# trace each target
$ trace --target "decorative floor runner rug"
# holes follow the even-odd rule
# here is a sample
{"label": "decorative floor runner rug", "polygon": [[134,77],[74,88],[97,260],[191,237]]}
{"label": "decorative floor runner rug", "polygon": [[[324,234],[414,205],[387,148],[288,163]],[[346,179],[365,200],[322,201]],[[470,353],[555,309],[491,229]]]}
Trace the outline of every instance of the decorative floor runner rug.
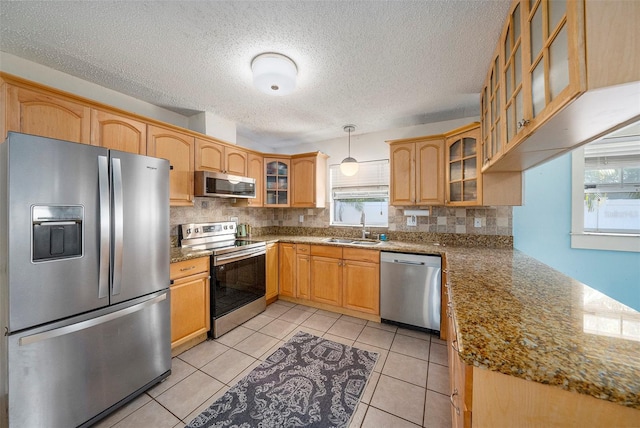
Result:
{"label": "decorative floor runner rug", "polygon": [[274,427],[347,427],[366,386],[378,357],[377,353],[358,349],[303,332],[299,332],[193,420],[189,423],[188,428],[203,427],[227,428],[232,427]]}

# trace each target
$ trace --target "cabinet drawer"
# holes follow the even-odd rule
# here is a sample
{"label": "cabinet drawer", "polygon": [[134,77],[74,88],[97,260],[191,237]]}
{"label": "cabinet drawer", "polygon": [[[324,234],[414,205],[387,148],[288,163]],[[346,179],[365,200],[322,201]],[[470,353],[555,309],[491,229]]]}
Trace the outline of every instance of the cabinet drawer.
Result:
{"label": "cabinet drawer", "polygon": [[311,245],[311,255],[318,256],[341,259],[343,256],[343,248],[339,247],[324,245]]}
{"label": "cabinet drawer", "polygon": [[380,252],[376,250],[371,250],[355,248],[343,248],[343,258],[346,260],[363,261],[375,263],[379,264],[380,260]]}
{"label": "cabinet drawer", "polygon": [[310,254],[310,247],[312,247],[308,244],[296,244],[296,252],[299,254]]}
{"label": "cabinet drawer", "polygon": [[170,264],[170,279],[172,280],[183,277],[199,273],[208,271],[209,267],[209,257],[203,257],[195,259],[187,260],[180,262]]}

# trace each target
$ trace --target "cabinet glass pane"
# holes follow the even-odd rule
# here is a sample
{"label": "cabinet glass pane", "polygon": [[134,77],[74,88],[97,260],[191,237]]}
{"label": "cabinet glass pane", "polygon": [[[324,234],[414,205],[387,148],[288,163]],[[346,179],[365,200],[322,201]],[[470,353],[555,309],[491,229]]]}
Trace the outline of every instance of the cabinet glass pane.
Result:
{"label": "cabinet glass pane", "polygon": [[472,180],[468,181],[464,181],[464,192],[463,199],[466,201],[472,201],[477,200],[477,184],[476,180]]}
{"label": "cabinet glass pane", "polygon": [[280,162],[278,162],[278,175],[284,176],[288,175],[288,168],[287,164]]}
{"label": "cabinet glass pane", "polygon": [[461,182],[458,182],[454,183],[450,183],[450,201],[456,202],[457,201],[462,201],[462,184]]}
{"label": "cabinet glass pane", "polygon": [[511,36],[510,29],[508,29],[506,34],[504,43],[505,51],[505,58],[508,59],[511,55]]}
{"label": "cabinet glass pane", "polygon": [[473,138],[464,138],[463,141],[464,153],[464,157],[474,156],[476,153],[476,140]]}
{"label": "cabinet glass pane", "polygon": [[537,9],[530,23],[531,45],[531,57],[530,62],[533,63],[540,53],[544,44],[544,38],[542,24],[542,5],[540,4]]}
{"label": "cabinet glass pane", "polygon": [[462,165],[461,161],[459,161],[450,164],[450,180],[452,181],[461,180],[462,178]]}
{"label": "cabinet glass pane", "polygon": [[521,49],[521,45],[519,45],[514,55],[515,67],[514,90],[522,81],[522,71],[521,62],[522,64],[521,56],[522,52]]}
{"label": "cabinet glass pane", "polygon": [[520,7],[519,5],[514,9],[513,16],[513,33],[514,45],[520,37],[521,30],[520,13]]}
{"label": "cabinet glass pane", "polygon": [[278,196],[277,203],[280,204],[286,204],[287,202],[287,192],[285,191],[280,191],[279,193],[278,191]]}
{"label": "cabinet glass pane", "polygon": [[497,109],[498,107],[496,102],[498,97],[494,97],[491,101],[491,116],[492,120],[496,120],[494,119],[497,118],[497,113],[496,115]]}
{"label": "cabinet glass pane", "polygon": [[469,159],[464,160],[464,172],[463,170],[465,180],[470,179],[476,178],[477,174],[476,158],[474,157]]}
{"label": "cabinet glass pane", "polygon": [[275,189],[277,188],[277,178],[274,176],[267,176],[266,179],[266,186],[268,190]]}
{"label": "cabinet glass pane", "polygon": [[267,204],[275,204],[276,202],[276,191],[267,190]]}
{"label": "cabinet glass pane", "polygon": [[516,121],[522,120],[524,119],[523,110],[523,92],[521,91],[516,95],[515,102],[515,115]]}
{"label": "cabinet glass pane", "polygon": [[277,164],[279,163],[274,161],[272,162],[267,163],[266,170],[267,174],[271,174],[275,175],[277,172]]}
{"label": "cabinet glass pane", "polygon": [[499,56],[497,56],[494,61],[494,74],[493,72],[494,85],[492,86],[496,87],[498,84],[498,77],[500,73],[500,65]]}
{"label": "cabinet glass pane", "polygon": [[280,190],[286,190],[288,187],[288,181],[286,176],[284,177],[280,176],[279,178],[278,176],[277,188]]}
{"label": "cabinet glass pane", "polygon": [[514,106],[512,103],[507,109],[507,141],[510,141],[513,137],[515,133],[515,125]]}
{"label": "cabinet glass pane", "polygon": [[542,59],[537,65],[534,70],[532,74],[532,95],[533,113],[533,117],[535,117],[544,109],[545,105],[545,93],[544,70],[544,60]]}
{"label": "cabinet glass pane", "polygon": [[502,147],[501,144],[500,123],[500,121],[498,121],[495,126],[493,136],[492,155],[494,155],[500,152]]}
{"label": "cabinet glass pane", "polygon": [[569,85],[569,68],[567,28],[566,23],[560,32],[550,45],[549,50],[549,80],[550,94],[552,101],[565,88]]}
{"label": "cabinet glass pane", "polygon": [[449,154],[449,158],[452,162],[461,158],[461,140],[458,140],[450,146],[449,150],[450,152]]}
{"label": "cabinet glass pane", "polygon": [[548,2],[549,14],[549,33],[553,33],[556,28],[566,13],[567,7],[565,0],[552,0]]}
{"label": "cabinet glass pane", "polygon": [[512,80],[512,75],[511,77],[512,71],[511,64],[508,64],[505,68],[505,75],[506,83],[505,81],[506,89],[506,93],[508,99],[513,93],[514,91]]}

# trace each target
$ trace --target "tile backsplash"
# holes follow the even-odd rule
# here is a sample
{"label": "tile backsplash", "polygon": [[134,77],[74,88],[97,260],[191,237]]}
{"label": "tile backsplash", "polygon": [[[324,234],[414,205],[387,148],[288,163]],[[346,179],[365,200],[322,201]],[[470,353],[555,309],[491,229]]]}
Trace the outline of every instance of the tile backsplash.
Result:
{"label": "tile backsplash", "polygon": [[[234,207],[231,199],[217,198],[195,198],[194,207],[170,207],[171,236],[178,235],[177,226],[181,224],[209,222],[228,221],[233,217],[238,217],[238,223],[248,223],[257,231],[264,229],[273,230],[273,227],[303,228],[330,228],[336,230],[336,235],[342,235],[345,229],[355,230],[360,228],[330,227],[330,208],[313,209],[309,208],[268,208]],[[417,226],[407,226],[403,207],[389,207],[389,228],[373,228],[373,233],[404,232],[436,233],[457,234],[512,236],[512,207],[506,207],[471,207],[467,208],[429,207],[429,216],[417,217]],[[476,228],[473,222],[478,218],[481,226]],[[298,221],[303,215],[303,222]]]}

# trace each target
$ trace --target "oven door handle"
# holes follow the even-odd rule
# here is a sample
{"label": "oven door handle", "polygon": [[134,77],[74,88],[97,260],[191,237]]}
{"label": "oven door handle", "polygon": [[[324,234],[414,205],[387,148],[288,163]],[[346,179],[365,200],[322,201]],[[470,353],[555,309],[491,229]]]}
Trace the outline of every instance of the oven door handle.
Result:
{"label": "oven door handle", "polygon": [[214,266],[218,266],[233,262],[242,260],[257,256],[266,254],[266,249],[261,249],[257,250],[253,249],[249,249],[251,250],[238,251],[228,255],[214,256]]}

